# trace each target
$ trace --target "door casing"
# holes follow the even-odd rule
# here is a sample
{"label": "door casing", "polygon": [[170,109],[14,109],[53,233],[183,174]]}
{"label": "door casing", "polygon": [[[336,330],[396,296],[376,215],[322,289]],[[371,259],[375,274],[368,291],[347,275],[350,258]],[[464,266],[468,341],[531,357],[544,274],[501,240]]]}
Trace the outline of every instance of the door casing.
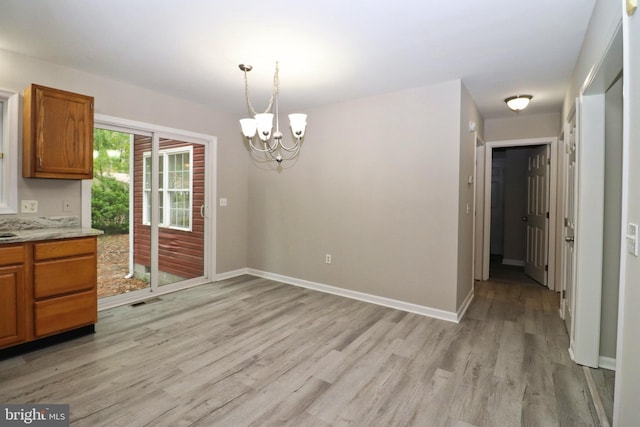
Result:
{"label": "door casing", "polygon": [[549,262],[548,283],[549,289],[556,290],[555,274],[556,266],[559,260],[555,252],[557,235],[556,218],[557,169],[557,161],[558,141],[558,137],[546,137],[544,138],[535,138],[511,140],[493,141],[489,141],[485,143],[485,156],[484,167],[485,171],[484,180],[484,198],[483,203],[484,207],[483,242],[482,252],[477,255],[482,257],[482,280],[489,280],[490,258],[490,251],[491,215],[490,211],[491,201],[491,173],[492,167],[493,149],[498,148],[517,147],[549,144],[550,148],[549,210],[550,211],[549,226],[548,256]]}

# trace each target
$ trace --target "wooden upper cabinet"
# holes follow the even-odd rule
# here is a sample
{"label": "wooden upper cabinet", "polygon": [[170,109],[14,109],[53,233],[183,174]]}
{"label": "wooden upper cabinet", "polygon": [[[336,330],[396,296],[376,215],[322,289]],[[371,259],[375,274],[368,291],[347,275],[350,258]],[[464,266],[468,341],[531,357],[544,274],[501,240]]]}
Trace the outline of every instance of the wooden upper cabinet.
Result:
{"label": "wooden upper cabinet", "polygon": [[89,179],[93,178],[93,97],[32,84],[24,91],[23,176],[34,178]]}

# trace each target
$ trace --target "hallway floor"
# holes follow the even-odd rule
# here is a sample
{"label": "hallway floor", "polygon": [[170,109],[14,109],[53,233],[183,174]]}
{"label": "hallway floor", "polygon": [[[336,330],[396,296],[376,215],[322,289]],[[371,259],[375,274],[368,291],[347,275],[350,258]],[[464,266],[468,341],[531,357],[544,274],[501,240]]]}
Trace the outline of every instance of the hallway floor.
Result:
{"label": "hallway floor", "polygon": [[[524,268],[515,266],[505,265],[501,263],[501,257],[492,255],[490,267],[490,278],[489,282],[493,283],[510,284],[517,286],[532,286],[544,289],[544,287],[529,277],[524,274]],[[586,368],[590,370],[601,404],[601,409],[606,417],[609,424],[612,424],[613,414],[613,407],[615,383],[615,371],[599,368],[600,369]],[[559,293],[555,293],[557,296],[559,306]]]}

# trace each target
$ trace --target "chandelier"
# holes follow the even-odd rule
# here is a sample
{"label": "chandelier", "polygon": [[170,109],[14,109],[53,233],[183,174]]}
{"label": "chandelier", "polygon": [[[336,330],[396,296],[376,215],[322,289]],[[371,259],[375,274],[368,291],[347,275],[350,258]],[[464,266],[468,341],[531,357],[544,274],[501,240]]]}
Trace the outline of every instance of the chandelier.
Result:
{"label": "chandelier", "polygon": [[[279,128],[279,108],[278,104],[279,88],[279,74],[278,61],[276,64],[271,97],[265,113],[257,113],[250,100],[249,95],[247,74],[254,67],[240,63],[239,68],[244,72],[245,94],[248,109],[253,118],[246,118],[240,120],[243,135],[247,138],[252,151],[263,154],[267,161],[275,160],[278,164],[285,160],[291,160],[299,153],[306,126],[306,114],[288,114],[289,122],[294,141],[290,146],[283,143],[283,135]],[[275,107],[275,132],[273,128],[274,114],[270,111]],[[256,133],[259,140],[254,144]]]}

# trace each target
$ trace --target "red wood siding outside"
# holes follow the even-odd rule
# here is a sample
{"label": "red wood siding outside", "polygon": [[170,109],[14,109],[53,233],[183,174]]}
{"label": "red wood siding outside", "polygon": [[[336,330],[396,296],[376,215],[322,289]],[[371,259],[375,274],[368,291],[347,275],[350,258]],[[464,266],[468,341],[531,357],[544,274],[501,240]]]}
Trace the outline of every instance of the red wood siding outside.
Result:
{"label": "red wood siding outside", "polygon": [[[203,145],[163,139],[160,142],[160,150],[193,145],[193,162],[191,166],[193,171],[192,204],[191,218],[192,222],[192,232],[159,227],[159,271],[169,273],[187,279],[204,275],[204,220],[200,214],[200,208],[204,203],[204,155],[205,149]],[[139,265],[150,266],[150,226],[142,224],[143,216],[143,164],[144,152],[151,152],[151,137],[134,135],[134,169],[133,173],[134,203],[133,227],[134,235],[134,263]]]}

